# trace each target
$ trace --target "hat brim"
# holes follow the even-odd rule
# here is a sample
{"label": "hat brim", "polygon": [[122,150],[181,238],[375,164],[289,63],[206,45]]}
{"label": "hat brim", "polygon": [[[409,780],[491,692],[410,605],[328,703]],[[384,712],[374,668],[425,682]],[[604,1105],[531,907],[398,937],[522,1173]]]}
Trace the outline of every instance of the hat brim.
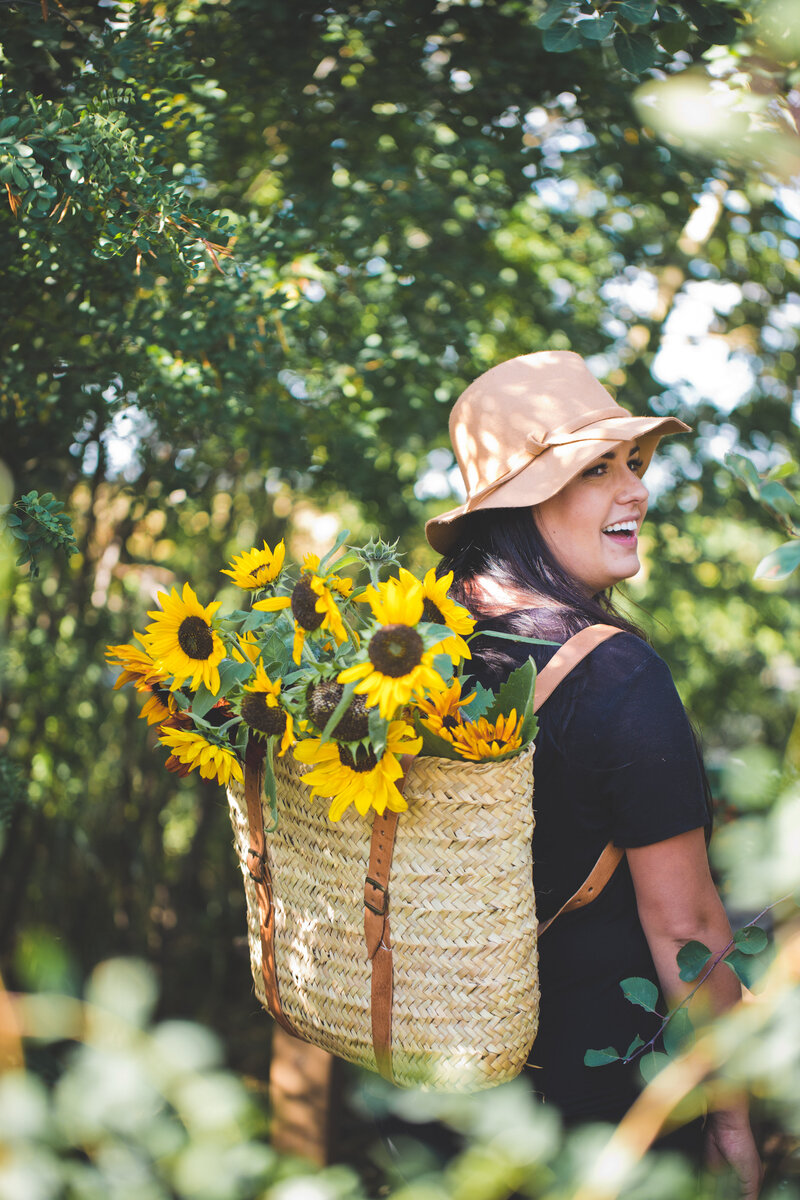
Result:
{"label": "hat brim", "polygon": [[533,506],[553,497],[600,456],[626,441],[641,440],[640,450],[646,471],[661,436],[692,431],[688,425],[674,417],[632,417],[603,421],[580,431],[580,440],[567,440],[562,444],[550,446],[513,477],[477,500],[469,501],[428,521],[425,530],[428,543],[440,554],[446,553],[457,539],[462,519],[474,512],[496,508]]}

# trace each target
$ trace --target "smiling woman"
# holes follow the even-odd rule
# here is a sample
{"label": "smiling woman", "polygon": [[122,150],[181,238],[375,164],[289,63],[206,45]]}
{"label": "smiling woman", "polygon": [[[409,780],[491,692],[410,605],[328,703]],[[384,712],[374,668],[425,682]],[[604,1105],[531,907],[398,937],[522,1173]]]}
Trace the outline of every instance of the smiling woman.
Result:
{"label": "smiling woman", "polygon": [[[679,977],[675,954],[692,938],[720,952],[732,935],[707,865],[705,834],[710,820],[704,772],[692,731],[666,665],[612,603],[611,588],[639,571],[638,534],[647,512],[648,492],[642,478],[661,436],[689,430],[675,418],[635,417],[613,401],[576,353],[548,352],[515,358],[486,372],[462,394],[451,413],[450,432],[468,496],[463,505],[427,523],[428,541],[444,555],[437,574],[453,573],[452,598],[470,608],[483,635],[471,643],[474,681],[495,688],[531,655],[540,670],[573,635],[595,647],[538,710],[533,868],[540,928],[541,1022],[530,1060],[532,1084],[558,1108],[567,1122],[620,1119],[639,1092],[637,1064],[620,1061],[598,1069],[584,1065],[587,1049],[640,1043],[658,1034],[659,1018],[628,1003],[619,985],[632,975],[652,979],[666,1008],[689,990]],[[759,1163],[743,1101],[711,1113],[704,1126],[708,1153],[733,1164],[750,1199],[758,1193]],[[611,845],[616,866],[586,904],[561,914],[565,902],[577,892]],[[735,1003],[740,993],[732,972],[714,971],[704,985],[707,1000],[719,1011]],[[697,1120],[673,1137],[699,1157],[704,1132]],[[531,645],[530,639],[550,639],[550,645]]]}

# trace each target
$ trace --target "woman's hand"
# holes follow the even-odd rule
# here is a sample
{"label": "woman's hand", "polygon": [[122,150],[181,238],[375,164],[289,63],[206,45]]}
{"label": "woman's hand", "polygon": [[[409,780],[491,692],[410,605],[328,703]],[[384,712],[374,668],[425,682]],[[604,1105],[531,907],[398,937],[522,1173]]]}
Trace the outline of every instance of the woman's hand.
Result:
{"label": "woman's hand", "polygon": [[706,1121],[705,1140],[706,1163],[712,1170],[721,1168],[726,1165],[734,1170],[740,1182],[742,1200],[754,1200],[758,1197],[763,1176],[763,1167],[755,1144],[746,1110],[722,1110],[711,1113]]}

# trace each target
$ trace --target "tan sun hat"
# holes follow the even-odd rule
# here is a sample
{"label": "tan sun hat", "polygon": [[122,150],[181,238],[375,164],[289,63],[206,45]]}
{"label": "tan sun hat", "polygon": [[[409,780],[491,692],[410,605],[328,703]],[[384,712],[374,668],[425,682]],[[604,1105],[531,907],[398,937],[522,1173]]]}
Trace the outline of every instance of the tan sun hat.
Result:
{"label": "tan sun hat", "polygon": [[645,470],[660,438],[666,434],[690,431],[690,427],[674,417],[636,417],[615,402],[576,352],[546,351],[513,358],[490,369],[473,382],[455,402],[450,418],[450,436],[467,493],[466,503],[426,522],[426,537],[433,548],[444,554],[456,539],[461,518],[477,510],[535,505],[553,496],[612,445],[638,438]]}

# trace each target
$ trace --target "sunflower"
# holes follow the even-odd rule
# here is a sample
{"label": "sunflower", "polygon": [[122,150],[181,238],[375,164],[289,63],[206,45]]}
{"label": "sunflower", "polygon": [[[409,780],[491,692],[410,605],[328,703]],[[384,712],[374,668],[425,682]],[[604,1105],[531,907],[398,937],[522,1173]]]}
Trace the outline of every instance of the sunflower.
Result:
{"label": "sunflower", "polygon": [[145,638],[134,630],[134,637],[141,643],[141,647],[133,644],[110,645],[106,646],[105,657],[110,666],[118,666],[123,668],[114,685],[114,691],[131,681],[138,690],[149,690],[150,680],[162,681],[168,678],[168,673],[158,669],[147,649]]}
{"label": "sunflower", "polygon": [[421,723],[435,735],[452,742],[452,729],[463,724],[463,717],[460,710],[475,698],[475,692],[462,699],[461,694],[461,681],[456,676],[445,690],[417,702]]}
{"label": "sunflower", "polygon": [[140,718],[145,719],[149,725],[160,724],[178,711],[176,702],[171,692],[159,683],[151,681],[145,688],[137,688],[137,690],[146,691],[150,693],[139,714]]}
{"label": "sunflower", "polygon": [[230,783],[231,778],[243,784],[243,772],[237,756],[231,749],[218,743],[209,741],[205,736],[196,731],[169,728],[162,732],[159,741],[172,750],[171,756],[190,770],[198,769],[203,778],[216,780],[219,784],[224,786]]}
{"label": "sunflower", "polygon": [[423,609],[422,584],[405,571],[404,578],[388,580],[366,588],[363,599],[370,604],[374,616],[381,624],[370,637],[367,647],[368,661],[353,665],[340,672],[337,679],[342,683],[356,682],[356,694],[364,694],[369,707],[377,706],[383,719],[391,719],[397,710],[413,697],[420,698],[426,693],[438,692],[446,687],[445,681],[432,665],[436,652],[435,646],[426,650],[423,638],[415,627],[422,617]]}
{"label": "sunflower", "polygon": [[245,686],[244,690],[247,694],[241,700],[241,716],[248,726],[264,736],[281,736],[279,755],[283,755],[294,740],[293,717],[280,703],[281,679],[270,680],[261,662],[258,662],[252,684]]}
{"label": "sunflower", "polygon": [[229,575],[237,586],[246,590],[257,590],[274,581],[281,572],[285,555],[285,544],[282,539],[272,552],[264,540],[263,549],[253,548],[235,557],[230,564],[230,569],[223,569],[221,573]]}
{"label": "sunflower", "polygon": [[449,731],[449,739],[462,758],[473,761],[480,761],[496,759],[508,756],[520,749],[523,717],[517,718],[516,710],[512,709],[508,716],[501,715],[492,723],[485,717],[480,717],[477,721],[458,724]]}
{"label": "sunflower", "polygon": [[178,690],[188,678],[194,691],[202,684],[214,695],[220,690],[218,665],[225,655],[224,645],[210,622],[221,602],[214,602],[203,607],[187,582],[180,597],[174,587],[169,595],[163,592],[157,596],[163,611],[155,610],[147,614],[155,619],[148,627],[147,646],[159,670],[173,676],[171,690]]}
{"label": "sunflower", "polygon": [[306,554],[298,581],[289,597],[271,597],[253,604],[254,609],[264,611],[276,611],[290,607],[295,621],[295,633],[293,647],[293,661],[299,665],[306,634],[320,630],[328,630],[339,645],[345,642],[348,636],[334,594],[346,599],[354,589],[352,580],[335,574],[319,575],[320,561],[318,555]]}
{"label": "sunflower", "polygon": [[[430,569],[422,580],[423,600],[423,620],[445,625],[453,632],[454,636],[445,638],[435,646],[436,653],[448,654],[456,665],[460,660],[471,658],[471,651],[461,635],[469,635],[474,631],[475,621],[467,609],[451,600],[447,593],[453,579],[452,571],[437,580],[434,568]],[[400,575],[410,574],[400,567]]]}
{"label": "sunflower", "polygon": [[419,753],[423,739],[414,736],[411,726],[402,721],[392,721],[388,726],[386,748],[379,760],[371,747],[358,744],[354,752],[348,745],[332,742],[323,743],[321,738],[304,739],[295,747],[294,756],[300,762],[312,765],[313,769],[302,777],[312,790],[312,794],[333,800],[328,815],[330,820],[337,821],[352,802],[363,817],[372,806],[380,815],[388,808],[399,813],[408,807],[396,785],[404,772],[397,755]]}
{"label": "sunflower", "polygon": [[259,656],[261,649],[259,645],[254,632],[251,629],[243,634],[237,634],[238,650],[235,646],[232,650],[232,656],[235,661],[241,663],[248,661],[254,666]]}

